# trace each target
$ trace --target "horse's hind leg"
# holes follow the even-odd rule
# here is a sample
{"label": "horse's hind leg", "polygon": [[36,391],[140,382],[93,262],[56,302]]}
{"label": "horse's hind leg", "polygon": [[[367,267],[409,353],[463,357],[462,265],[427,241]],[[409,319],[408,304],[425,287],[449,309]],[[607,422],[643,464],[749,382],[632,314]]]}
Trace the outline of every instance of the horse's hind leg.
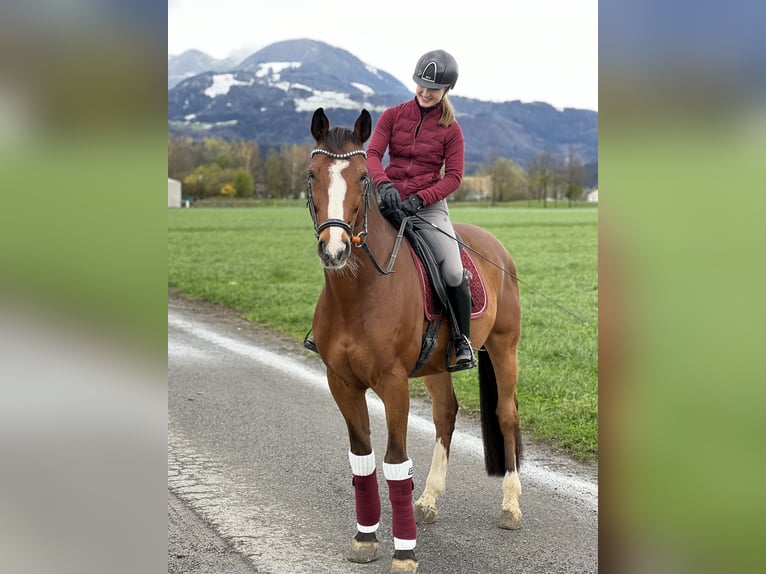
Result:
{"label": "horse's hind leg", "polygon": [[518,373],[518,367],[515,344],[509,345],[501,339],[500,345],[495,341],[487,341],[488,356],[480,355],[480,361],[485,360],[484,366],[480,365],[480,388],[484,385],[496,384],[496,407],[494,413],[485,413],[482,404],[482,417],[494,417],[496,426],[502,435],[495,438],[503,443],[497,445],[500,454],[496,459],[497,468],[490,468],[489,463],[487,471],[491,474],[503,474],[502,490],[503,496],[498,526],[505,529],[517,529],[521,527],[522,514],[519,504],[519,498],[521,494],[521,485],[518,472],[521,456],[522,448],[516,392]]}
{"label": "horse's hind leg", "polygon": [[371,444],[369,418],[364,388],[351,386],[328,370],[327,376],[331,392],[347,424],[350,445],[349,458],[353,477],[352,482],[354,487],[357,524],[357,532],[352,540],[347,556],[347,560],[358,563],[367,563],[378,559],[380,546],[376,536],[381,512],[375,457]]}
{"label": "horse's hind leg", "polygon": [[437,375],[425,376],[424,380],[432,400],[432,415],[435,427],[436,437],[431,466],[426,481],[425,490],[415,504],[415,515],[417,523],[433,523],[436,519],[438,514],[436,503],[439,497],[444,493],[446,486],[446,477],[450,447],[458,408],[450,373],[446,372]]}

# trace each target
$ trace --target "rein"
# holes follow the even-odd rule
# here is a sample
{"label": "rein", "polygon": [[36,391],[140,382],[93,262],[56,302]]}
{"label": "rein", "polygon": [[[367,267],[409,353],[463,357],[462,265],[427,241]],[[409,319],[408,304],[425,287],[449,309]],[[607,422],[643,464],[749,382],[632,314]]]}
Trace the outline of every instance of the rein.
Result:
{"label": "rein", "polygon": [[[385,270],[380,265],[366,243],[368,232],[368,217],[370,197],[373,187],[372,180],[366,175],[364,179],[363,198],[364,207],[362,223],[362,229],[359,234],[354,235],[352,226],[341,219],[335,218],[328,219],[320,224],[318,223],[312,195],[311,178],[310,173],[307,177],[306,199],[315,231],[315,237],[318,239],[320,233],[325,229],[332,227],[338,227],[346,231],[351,238],[354,245],[363,249],[378,272],[383,275],[391,275],[405,229],[406,218],[402,223],[397,236],[393,250]],[[366,152],[361,149],[343,153],[334,153],[322,148],[315,148],[311,153],[311,159],[314,155],[321,154],[336,159],[346,159],[355,155],[361,155],[366,158]],[[353,219],[356,223],[361,207],[361,203]]]}
{"label": "rein", "polygon": [[414,217],[454,241],[459,245],[467,249],[480,257],[499,270],[503,273],[511,277],[528,288],[533,292],[540,295],[546,299],[551,303],[583,324],[587,325],[588,322],[572,311],[560,304],[544,293],[530,285],[526,282],[521,280],[518,276],[510,272],[468,244],[464,242],[457,237],[451,235],[416,213]]}

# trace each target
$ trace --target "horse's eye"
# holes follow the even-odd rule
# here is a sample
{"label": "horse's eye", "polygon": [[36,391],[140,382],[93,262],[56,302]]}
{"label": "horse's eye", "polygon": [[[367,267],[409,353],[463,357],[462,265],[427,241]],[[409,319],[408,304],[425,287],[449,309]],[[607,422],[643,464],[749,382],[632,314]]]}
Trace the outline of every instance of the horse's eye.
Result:
{"label": "horse's eye", "polygon": [[314,180],[315,178],[315,176],[310,170],[307,175],[307,178],[310,180]]}

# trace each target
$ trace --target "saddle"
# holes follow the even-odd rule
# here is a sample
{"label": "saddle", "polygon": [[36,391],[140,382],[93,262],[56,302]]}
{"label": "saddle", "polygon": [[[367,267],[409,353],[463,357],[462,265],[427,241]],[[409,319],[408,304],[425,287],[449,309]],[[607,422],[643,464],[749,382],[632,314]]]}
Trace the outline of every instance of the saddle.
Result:
{"label": "saddle", "polygon": [[[445,284],[431,250],[418,232],[418,224],[411,219],[405,226],[404,232],[419,275],[424,309],[424,316],[428,323],[421,345],[421,352],[410,374],[417,372],[425,363],[437,345],[439,331],[443,321],[448,320],[455,330],[454,324],[455,320],[445,289]],[[472,303],[471,318],[481,317],[486,311],[487,307],[486,292],[483,281],[470,254],[460,244],[460,253],[463,266],[468,274]],[[397,222],[395,217],[388,217],[392,222],[401,224],[401,219]],[[446,360],[449,371],[449,347]]]}
{"label": "saddle", "polygon": [[[444,304],[432,285],[435,276],[437,281],[441,280],[438,267],[434,269],[427,267],[410,243],[409,247],[419,275],[424,307],[424,315],[426,320],[448,320]],[[472,304],[471,317],[473,319],[483,316],[487,309],[487,298],[483,280],[477,269],[474,261],[469,252],[461,246],[460,253],[463,267],[468,273]],[[427,244],[424,249],[428,249]]]}

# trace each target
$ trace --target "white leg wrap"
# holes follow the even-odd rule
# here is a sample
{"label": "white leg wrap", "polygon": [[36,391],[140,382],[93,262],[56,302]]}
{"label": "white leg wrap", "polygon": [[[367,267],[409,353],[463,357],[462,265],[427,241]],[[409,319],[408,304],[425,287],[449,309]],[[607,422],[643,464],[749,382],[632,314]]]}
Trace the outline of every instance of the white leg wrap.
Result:
{"label": "white leg wrap", "polygon": [[367,476],[373,473],[376,468],[374,449],[370,454],[361,456],[353,454],[349,449],[349,460],[353,474],[359,476]]}
{"label": "white leg wrap", "polygon": [[394,546],[395,550],[413,550],[416,546],[416,540],[405,540],[394,537]]}
{"label": "white leg wrap", "polygon": [[412,478],[414,471],[412,461],[408,458],[405,462],[395,464],[383,463],[384,476],[386,480],[404,480],[408,478]]}

